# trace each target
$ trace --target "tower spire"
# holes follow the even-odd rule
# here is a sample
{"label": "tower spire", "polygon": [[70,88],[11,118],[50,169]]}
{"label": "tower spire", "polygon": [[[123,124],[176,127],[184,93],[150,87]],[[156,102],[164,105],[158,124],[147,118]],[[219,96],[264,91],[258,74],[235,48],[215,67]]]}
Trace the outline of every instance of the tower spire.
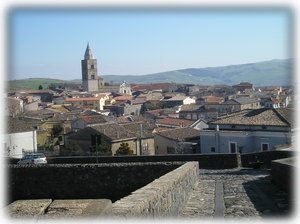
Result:
{"label": "tower spire", "polygon": [[85,60],[92,59],[93,59],[93,55],[89,45],[89,43],[88,41],[87,46],[84,57]]}

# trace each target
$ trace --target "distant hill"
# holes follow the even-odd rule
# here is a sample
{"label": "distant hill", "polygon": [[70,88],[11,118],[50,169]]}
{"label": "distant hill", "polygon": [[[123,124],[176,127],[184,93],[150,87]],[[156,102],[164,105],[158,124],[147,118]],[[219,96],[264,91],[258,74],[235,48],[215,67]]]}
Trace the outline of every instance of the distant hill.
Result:
{"label": "distant hill", "polygon": [[43,88],[43,89],[47,89],[50,84],[62,84],[67,83],[72,84],[77,83],[79,82],[61,80],[57,79],[53,79],[37,78],[27,78],[29,79],[12,80],[8,81],[7,84],[6,89],[9,90],[30,90],[30,89],[34,90],[38,89],[41,84]]}
{"label": "distant hill", "polygon": [[[257,86],[275,86],[279,85],[283,86],[292,85],[293,81],[292,72],[293,59],[284,59],[282,60],[276,59],[273,60],[255,63],[217,67],[199,68],[190,68],[145,75],[106,75],[102,76],[105,82],[111,83],[120,83],[124,80],[130,83],[156,83],[160,82],[179,83],[207,85],[223,84],[232,85],[242,82],[249,82]],[[31,79],[15,80],[8,81],[7,89],[13,90],[20,89],[38,89],[39,85],[42,85],[44,89],[48,88],[49,84],[54,83],[68,83],[72,84],[77,83],[77,84],[81,83],[81,79],[76,79],[68,81],[55,79],[29,78]]]}
{"label": "distant hill", "polygon": [[135,75],[107,75],[103,76],[105,82],[121,83],[124,80],[130,83],[144,83],[167,82],[182,83],[206,85],[222,84],[233,85],[242,82],[250,82],[257,86],[286,85],[292,85],[292,59],[287,59],[279,60],[275,60],[246,64],[217,67],[199,68],[190,68],[145,75],[133,76]]}

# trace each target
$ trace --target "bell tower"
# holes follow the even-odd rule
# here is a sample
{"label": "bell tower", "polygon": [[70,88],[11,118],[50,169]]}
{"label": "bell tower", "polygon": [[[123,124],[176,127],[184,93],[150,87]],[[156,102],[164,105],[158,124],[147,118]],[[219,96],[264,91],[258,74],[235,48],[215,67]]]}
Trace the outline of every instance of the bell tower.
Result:
{"label": "bell tower", "polygon": [[97,59],[94,59],[91,49],[88,42],[87,47],[84,55],[84,59],[82,61],[81,59],[82,75],[82,81],[83,91],[91,92],[95,91],[99,91],[99,87],[104,85],[103,78],[102,78],[97,75]]}

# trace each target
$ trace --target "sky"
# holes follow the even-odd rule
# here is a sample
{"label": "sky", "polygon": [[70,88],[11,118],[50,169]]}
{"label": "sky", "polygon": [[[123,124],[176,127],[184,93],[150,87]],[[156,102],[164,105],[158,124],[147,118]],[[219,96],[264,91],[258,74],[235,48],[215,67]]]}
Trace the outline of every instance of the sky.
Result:
{"label": "sky", "polygon": [[98,75],[141,75],[187,68],[200,68],[249,63],[277,59],[293,58],[291,49],[293,17],[291,11],[285,8],[257,8],[205,9],[199,8],[181,8],[174,9],[160,8],[156,9],[142,8],[87,8],[83,9],[61,8],[12,8],[8,14],[8,33],[9,79],[38,78],[51,78],[69,80],[81,78],[81,64],[88,41],[98,64]]}

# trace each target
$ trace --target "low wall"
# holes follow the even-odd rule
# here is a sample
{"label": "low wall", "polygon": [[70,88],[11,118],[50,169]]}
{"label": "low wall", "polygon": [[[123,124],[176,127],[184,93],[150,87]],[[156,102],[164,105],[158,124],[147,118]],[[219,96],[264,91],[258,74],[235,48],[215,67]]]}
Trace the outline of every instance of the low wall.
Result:
{"label": "low wall", "polygon": [[56,199],[109,199],[115,201],[128,195],[132,192],[144,186],[163,175],[177,168],[183,164],[182,162],[171,162],[167,163],[130,163],[94,164],[63,164],[33,165],[8,165],[8,180],[6,185],[8,190],[8,203],[16,200],[27,199],[43,199],[47,198]]}
{"label": "low wall", "polygon": [[269,151],[256,153],[246,154],[241,154],[241,163],[242,167],[253,167],[253,164],[258,162],[262,164],[266,167],[270,168],[271,166],[272,161],[274,160],[291,157],[294,156],[294,152],[292,151],[281,151],[277,150],[279,151]]}
{"label": "low wall", "polygon": [[188,162],[178,168],[143,187],[137,190],[130,195],[117,201],[113,204],[113,216],[125,218],[128,217],[176,217],[179,213],[187,199],[188,195],[196,185],[199,177],[199,170],[197,162]]}
{"label": "low wall", "polygon": [[292,195],[294,190],[293,185],[294,187],[294,182],[295,176],[294,178],[295,172],[295,167],[296,159],[294,158],[287,158],[285,159],[281,159],[272,161],[271,168],[271,172],[272,182],[278,186],[284,191],[291,194]]}
{"label": "low wall", "polygon": [[[48,164],[83,164],[98,163],[102,164],[103,163],[117,163],[146,162],[169,162],[180,161],[182,162],[195,161],[199,162],[199,168],[218,169],[227,169],[234,168],[239,166],[239,154],[178,154],[174,155],[166,155],[144,156],[102,156],[97,158],[95,157],[73,156],[74,157],[48,157]],[[8,163],[15,164],[18,160],[9,160]]]}

